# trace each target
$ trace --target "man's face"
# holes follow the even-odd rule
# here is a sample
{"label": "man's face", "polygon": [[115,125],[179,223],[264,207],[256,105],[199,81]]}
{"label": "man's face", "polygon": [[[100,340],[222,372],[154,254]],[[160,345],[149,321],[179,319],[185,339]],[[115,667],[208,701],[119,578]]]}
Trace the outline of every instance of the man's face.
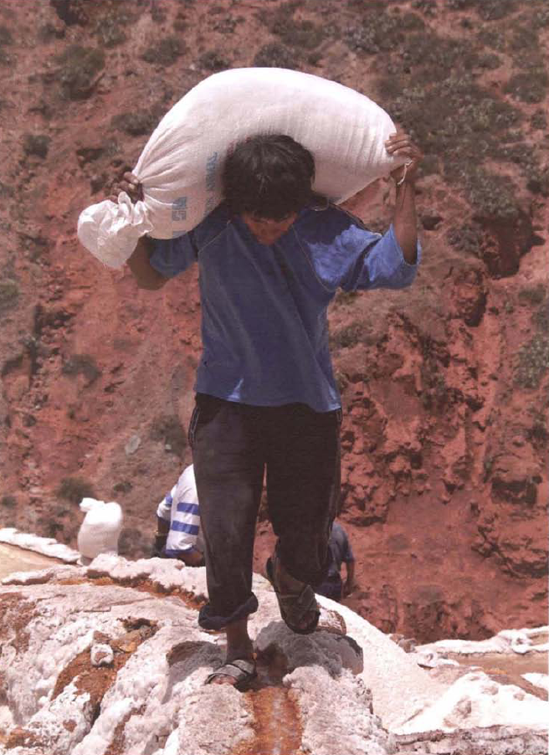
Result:
{"label": "man's face", "polygon": [[242,218],[248,228],[259,243],[269,246],[275,243],[280,237],[286,233],[297,218],[297,213],[292,213],[280,220],[265,219],[249,213],[242,213]]}

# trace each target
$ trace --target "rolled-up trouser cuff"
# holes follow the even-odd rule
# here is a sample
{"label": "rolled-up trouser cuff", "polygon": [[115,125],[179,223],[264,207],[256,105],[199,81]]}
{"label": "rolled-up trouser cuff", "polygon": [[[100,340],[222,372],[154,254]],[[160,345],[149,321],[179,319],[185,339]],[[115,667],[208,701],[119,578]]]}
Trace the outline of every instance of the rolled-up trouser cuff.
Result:
{"label": "rolled-up trouser cuff", "polygon": [[201,628],[211,630],[218,630],[222,629],[228,625],[245,618],[249,615],[256,612],[258,608],[258,602],[256,596],[252,593],[246,602],[237,608],[233,613],[228,616],[221,616],[215,614],[210,603],[208,603],[200,609],[198,623]]}

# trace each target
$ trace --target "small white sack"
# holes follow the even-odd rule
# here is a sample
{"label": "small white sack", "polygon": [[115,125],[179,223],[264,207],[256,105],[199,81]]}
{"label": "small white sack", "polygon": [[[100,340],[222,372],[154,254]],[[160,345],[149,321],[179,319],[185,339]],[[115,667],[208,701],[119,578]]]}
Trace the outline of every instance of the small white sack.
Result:
{"label": "small white sack", "polygon": [[131,255],[139,238],[147,233],[156,238],[167,239],[189,232],[222,200],[220,173],[227,152],[234,144],[251,135],[274,133],[288,134],[312,152],[316,166],[315,190],[338,204],[403,163],[405,159],[389,156],[383,143],[396,129],[389,115],[369,98],[345,86],[310,74],[275,68],[243,68],[229,70],[210,76],[187,93],[164,117],[148,141],[133,171],[143,185],[144,199],[133,204],[125,192],[119,195],[118,204],[107,200],[89,207],[81,213],[78,223],[78,235],[82,244],[109,267],[120,267]]}
{"label": "small white sack", "polygon": [[115,502],[106,503],[92,498],[84,498],[80,504],[80,508],[86,515],[78,533],[77,543],[79,552],[83,558],[92,560],[101,553],[118,554],[118,541],[122,525],[122,510],[119,504]]}

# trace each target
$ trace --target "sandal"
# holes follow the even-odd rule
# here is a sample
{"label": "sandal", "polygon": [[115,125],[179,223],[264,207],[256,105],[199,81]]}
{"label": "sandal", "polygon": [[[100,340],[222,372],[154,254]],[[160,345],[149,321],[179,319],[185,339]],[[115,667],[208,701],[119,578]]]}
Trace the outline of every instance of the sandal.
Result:
{"label": "sandal", "polygon": [[243,691],[248,688],[251,683],[257,676],[256,666],[254,662],[243,659],[238,659],[224,664],[206,678],[205,684],[209,684],[215,679],[224,676],[231,677],[236,680],[233,686],[239,691]]}
{"label": "sandal", "polygon": [[[282,619],[293,632],[300,634],[309,634],[315,631],[319,622],[320,612],[318,604],[313,590],[310,585],[304,584],[300,590],[292,593],[282,593],[279,589],[275,577],[274,555],[273,558],[269,558],[266,563],[266,570],[267,578],[273,587],[277,598]],[[302,619],[312,612],[314,612],[309,623],[304,627],[299,626]]]}

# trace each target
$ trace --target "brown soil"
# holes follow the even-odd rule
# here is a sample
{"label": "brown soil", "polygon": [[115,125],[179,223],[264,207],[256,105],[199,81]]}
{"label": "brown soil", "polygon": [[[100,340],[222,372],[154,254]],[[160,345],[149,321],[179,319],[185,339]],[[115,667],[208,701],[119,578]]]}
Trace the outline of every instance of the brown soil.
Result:
{"label": "brown soil", "polygon": [[28,648],[30,640],[30,635],[28,629],[29,624],[36,614],[35,605],[32,601],[28,600],[20,593],[9,593],[2,596],[2,600],[0,604],[0,640],[5,640],[13,633],[15,633],[15,647],[24,653]]}
{"label": "brown soil", "polygon": [[196,595],[180,588],[165,589],[160,585],[145,579],[138,579],[116,580],[107,576],[84,578],[77,577],[60,580],[58,584],[92,584],[99,587],[106,586],[118,585],[131,588],[139,591],[146,592],[154,596],[177,597],[189,608],[199,610],[207,601],[206,597]]}

